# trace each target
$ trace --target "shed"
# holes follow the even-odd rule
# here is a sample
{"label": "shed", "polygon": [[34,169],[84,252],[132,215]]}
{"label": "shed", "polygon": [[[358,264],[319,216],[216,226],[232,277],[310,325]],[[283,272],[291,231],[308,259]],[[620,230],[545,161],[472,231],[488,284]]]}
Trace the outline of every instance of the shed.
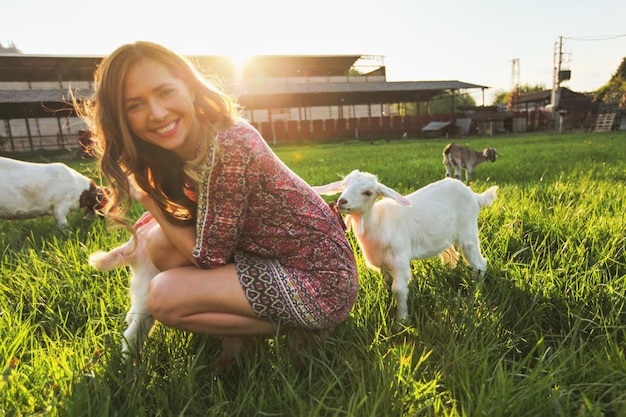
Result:
{"label": "shed", "polygon": [[425,127],[421,129],[423,138],[433,138],[445,136],[451,136],[456,135],[460,132],[460,128],[454,124],[449,122],[444,122],[432,121],[425,126]]}

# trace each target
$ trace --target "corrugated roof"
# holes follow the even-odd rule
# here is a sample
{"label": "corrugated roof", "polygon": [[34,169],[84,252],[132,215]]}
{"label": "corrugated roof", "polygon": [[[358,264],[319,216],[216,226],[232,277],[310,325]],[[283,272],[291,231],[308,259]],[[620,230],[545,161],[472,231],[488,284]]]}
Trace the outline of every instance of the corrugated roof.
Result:
{"label": "corrugated roof", "polygon": [[[440,81],[358,82],[317,82],[301,83],[289,82],[289,77],[318,77],[345,76],[362,55],[299,56],[285,55],[252,56],[237,73],[233,61],[227,58],[218,56],[200,56],[188,57],[197,65],[222,76],[227,84],[231,84],[230,92],[236,96],[245,109],[257,109],[386,103],[425,102],[445,90],[454,91],[462,89],[483,89],[489,87],[454,80]],[[103,57],[72,57],[15,55],[0,55],[0,81],[91,81],[95,70]],[[68,91],[59,89],[46,90],[0,90],[0,119],[8,119],[28,117],[48,117],[62,109],[70,109]],[[80,99],[93,94],[89,89],[75,90],[76,97]],[[262,80],[284,78],[284,83],[266,82]],[[234,80],[248,80],[242,82]]]}
{"label": "corrugated roof", "polygon": [[[241,68],[237,68],[235,62],[227,56],[187,56],[187,58],[203,71],[216,74],[226,80],[235,79],[239,76],[246,78],[267,77],[345,76],[361,55],[331,55],[323,56],[276,55],[256,56],[251,57],[244,62]],[[14,82],[25,81],[37,82],[42,81],[92,81],[94,77],[94,72],[104,57],[100,56],[77,56],[71,57],[61,56],[8,54],[0,54],[0,81]]]}
{"label": "corrugated roof", "polygon": [[[413,82],[366,82],[344,83],[284,83],[233,87],[231,92],[236,95],[240,104],[247,109],[256,109],[368,104],[412,102],[424,102],[446,90],[453,90],[479,88],[488,88],[483,86],[459,81],[415,81]],[[67,90],[55,89],[57,90],[0,90],[0,119],[24,118],[26,110],[31,117],[49,117],[53,115],[49,110],[69,109],[69,94]],[[76,89],[73,94],[79,99],[91,96],[92,91],[88,89]]]}

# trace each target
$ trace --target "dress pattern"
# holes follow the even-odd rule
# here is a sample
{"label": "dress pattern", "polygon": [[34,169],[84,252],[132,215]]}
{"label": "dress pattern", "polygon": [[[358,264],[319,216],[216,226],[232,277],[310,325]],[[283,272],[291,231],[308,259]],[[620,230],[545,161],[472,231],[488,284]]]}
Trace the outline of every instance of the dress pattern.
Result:
{"label": "dress pattern", "polygon": [[353,250],[345,235],[342,222],[324,200],[298,176],[279,160],[256,130],[246,122],[240,122],[229,129],[219,133],[217,139],[221,157],[198,188],[197,240],[193,255],[202,268],[214,268],[230,262],[235,262],[241,284],[253,310],[262,318],[281,326],[319,329],[331,327],[345,320],[355,302],[358,288],[358,276]]}

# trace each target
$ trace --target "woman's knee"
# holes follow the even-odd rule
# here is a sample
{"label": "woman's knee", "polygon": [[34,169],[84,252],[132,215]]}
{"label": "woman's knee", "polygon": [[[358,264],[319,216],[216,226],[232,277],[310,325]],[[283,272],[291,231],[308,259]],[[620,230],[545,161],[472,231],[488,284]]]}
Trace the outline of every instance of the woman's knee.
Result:
{"label": "woman's knee", "polygon": [[170,305],[171,299],[168,295],[171,291],[168,280],[167,274],[161,274],[155,276],[150,282],[147,300],[147,305],[148,309],[154,318],[160,322],[167,325],[171,323],[173,319],[173,306]]}
{"label": "woman's knee", "polygon": [[156,226],[149,230],[147,237],[148,249],[151,259],[156,268],[162,271],[186,265],[189,265],[189,261],[178,250],[171,242],[160,227]]}

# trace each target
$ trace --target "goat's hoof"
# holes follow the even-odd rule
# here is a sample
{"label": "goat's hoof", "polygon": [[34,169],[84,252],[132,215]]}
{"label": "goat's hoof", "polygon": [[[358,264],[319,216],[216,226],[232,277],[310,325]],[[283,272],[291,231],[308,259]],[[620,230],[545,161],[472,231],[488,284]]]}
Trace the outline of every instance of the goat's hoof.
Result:
{"label": "goat's hoof", "polygon": [[395,322],[393,326],[393,330],[396,332],[399,332],[410,326],[410,318],[407,316],[400,318],[396,318]]}

